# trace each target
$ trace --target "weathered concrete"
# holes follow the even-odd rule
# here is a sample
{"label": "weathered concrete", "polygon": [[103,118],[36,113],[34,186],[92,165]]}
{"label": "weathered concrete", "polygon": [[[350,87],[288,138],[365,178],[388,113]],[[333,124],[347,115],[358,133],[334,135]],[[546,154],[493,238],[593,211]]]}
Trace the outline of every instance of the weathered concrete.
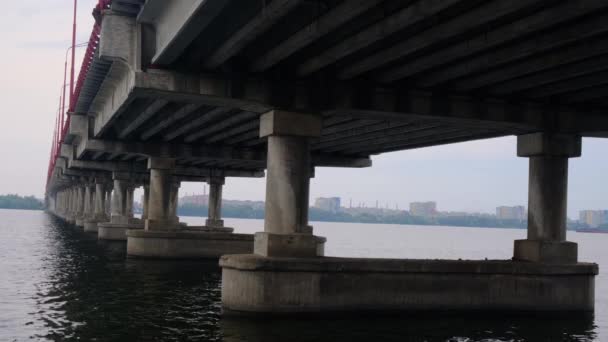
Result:
{"label": "weathered concrete", "polygon": [[114,182],[112,194],[112,201],[110,222],[98,223],[98,239],[103,240],[127,240],[126,231],[129,229],[143,229],[144,227],[142,223],[134,222],[133,218],[129,216],[128,194],[132,179],[132,174],[116,172],[113,175]]}
{"label": "weathered concrete", "polygon": [[145,230],[157,230],[162,231],[178,229],[179,225],[175,219],[175,209],[174,207],[177,203],[177,190],[171,179],[171,171],[175,166],[175,159],[149,158],[148,167],[150,170],[150,193],[148,201],[148,217],[145,222]]}
{"label": "weathered concrete", "polygon": [[126,232],[129,230],[144,230],[144,224],[124,223],[111,223],[107,222],[105,223],[98,223],[98,239],[103,240],[113,240],[126,241],[127,237]]}
{"label": "weathered concrete", "polygon": [[84,218],[85,196],[85,188],[83,185],[79,185],[76,189],[77,189],[76,203],[76,211],[75,220],[74,218],[75,223],[74,224],[78,227],[83,227],[84,223]]}
{"label": "weathered concrete", "polygon": [[148,207],[149,195],[149,191],[150,189],[149,184],[145,183],[143,187],[144,189],[144,196],[142,206],[143,206],[142,210],[142,214],[141,218],[145,223],[145,221],[148,217]]}
{"label": "weathered concrete", "polygon": [[[184,224],[178,223],[177,210],[180,183],[170,175],[175,164],[173,159],[149,158],[150,180],[146,223],[144,231],[131,230],[127,231],[127,252],[129,256],[172,259],[183,258],[217,258],[221,255],[240,251],[236,253],[251,253],[253,249],[253,236],[248,234],[233,234],[233,228],[225,228],[221,222],[221,208],[212,209],[216,225],[210,225],[198,227],[188,227]],[[221,201],[221,187],[218,194],[217,187],[214,191],[213,201]],[[216,179],[215,184],[221,183]]]}
{"label": "weathered concrete", "polygon": [[255,245],[254,249],[256,254],[267,256],[318,256],[324,249],[316,244],[322,240],[312,236],[312,229],[308,224],[309,191],[311,166],[309,140],[320,135],[321,129],[321,121],[319,117],[298,113],[279,111],[272,111],[262,115],[260,125],[260,136],[268,138],[268,151],[264,232],[256,234]]}
{"label": "weathered concrete", "polygon": [[581,136],[536,133],[518,137],[518,156],[530,157],[529,174],[528,235],[526,240],[516,240],[514,247],[514,259],[538,262],[577,263],[577,244],[566,240],[567,208],[568,158],[581,156]]}
{"label": "weathered concrete", "polygon": [[165,231],[131,230],[127,231],[128,240],[127,245],[127,255],[137,257],[170,259],[177,258],[218,258],[222,255],[230,253],[253,253],[253,236],[250,234],[241,234],[214,232],[195,230],[189,230],[185,227],[182,231]]}
{"label": "weathered concrete", "polygon": [[506,261],[463,261],[327,258],[277,258],[252,255],[226,255],[219,260],[222,271],[222,303],[225,314],[291,314],[321,312],[406,311],[455,310],[478,311],[592,311],[594,307],[594,276],[598,274],[598,266],[594,264],[547,264]]}
{"label": "weathered concrete", "polygon": [[213,177],[209,179],[208,215],[206,222],[206,226],[213,227],[223,227],[224,223],[221,217],[222,203],[222,190],[225,179],[222,177]]}
{"label": "weathered concrete", "polygon": [[85,232],[98,232],[98,223],[108,222],[110,219],[106,213],[106,191],[105,187],[104,180],[97,180],[95,185],[94,200],[94,213],[92,217],[85,222],[85,226],[84,228]]}

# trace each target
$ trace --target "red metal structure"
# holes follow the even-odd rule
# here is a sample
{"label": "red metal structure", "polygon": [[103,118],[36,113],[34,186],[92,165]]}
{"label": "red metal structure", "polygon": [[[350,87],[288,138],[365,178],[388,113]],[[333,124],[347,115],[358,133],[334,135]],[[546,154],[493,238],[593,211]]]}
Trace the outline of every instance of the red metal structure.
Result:
{"label": "red metal structure", "polygon": [[[67,51],[66,54],[66,60],[64,72],[64,80],[62,88],[62,94],[54,128],[52,145],[50,158],[47,175],[47,185],[50,178],[60,152],[60,148],[64,140],[69,128],[70,118],[68,113],[74,111],[85,80],[94,58],[95,51],[97,50],[99,42],[99,36],[101,28],[101,23],[97,21],[95,22],[91,33],[78,77],[75,83],[75,62],[76,36],[77,0],[74,1],[72,34],[71,59],[69,106],[67,112],[65,109],[65,101],[66,97],[65,92],[67,73]],[[109,7],[112,0],[99,0],[95,11],[101,11]]]}

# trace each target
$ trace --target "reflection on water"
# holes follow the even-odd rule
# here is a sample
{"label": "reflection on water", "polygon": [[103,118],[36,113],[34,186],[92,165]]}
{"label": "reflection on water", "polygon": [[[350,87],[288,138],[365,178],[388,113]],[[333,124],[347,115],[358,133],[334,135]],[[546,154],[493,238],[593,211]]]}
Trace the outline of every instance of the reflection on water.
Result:
{"label": "reflection on water", "polygon": [[[598,281],[596,318],[572,314],[561,316],[544,316],[430,315],[375,316],[342,318],[321,316],[304,319],[280,319],[276,318],[250,319],[221,318],[220,313],[220,272],[216,262],[184,261],[154,261],[125,258],[125,242],[99,242],[94,236],[64,225],[40,212],[0,211],[0,337],[0,341],[42,340],[151,341],[178,341],[189,340],[212,341],[377,341],[601,341],[600,335],[605,328],[606,292],[602,282]],[[355,256],[369,252],[371,238],[364,237],[370,232],[385,245],[373,245],[380,257],[405,247],[400,245],[412,228],[400,227],[352,225],[318,224],[319,231],[330,238],[328,245],[330,253]],[[460,244],[454,244],[455,236],[473,233],[447,227],[452,232],[451,245],[444,243],[434,247],[459,252]],[[240,231],[258,230],[260,221],[228,220]],[[484,249],[493,244],[491,231],[476,230],[486,241],[475,248],[478,253],[490,253]],[[581,250],[591,247],[593,256],[606,258],[603,249],[581,245]],[[426,231],[415,231],[419,239],[431,238],[434,233],[422,238]],[[500,231],[493,235],[516,235],[521,233]],[[394,235],[405,236],[397,242]],[[413,253],[410,249],[398,253]]]}

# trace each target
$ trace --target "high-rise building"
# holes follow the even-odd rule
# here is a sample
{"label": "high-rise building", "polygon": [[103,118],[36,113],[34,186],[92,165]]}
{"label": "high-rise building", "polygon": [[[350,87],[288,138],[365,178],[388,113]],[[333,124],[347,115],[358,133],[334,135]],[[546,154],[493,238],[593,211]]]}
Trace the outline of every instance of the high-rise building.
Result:
{"label": "high-rise building", "polygon": [[579,212],[579,222],[586,223],[589,227],[596,228],[601,225],[608,223],[608,210],[584,210]]}
{"label": "high-rise building", "polygon": [[508,220],[515,220],[524,221],[525,219],[526,211],[524,206],[500,206],[496,208],[496,215],[497,219]]}
{"label": "high-rise building", "polygon": [[331,212],[336,212],[340,210],[341,202],[339,197],[331,197],[327,198],[322,197],[315,199],[315,202],[314,207],[319,208],[319,209]]}
{"label": "high-rise building", "polygon": [[410,215],[414,216],[431,217],[436,216],[437,212],[437,207],[436,202],[432,201],[427,202],[414,202],[410,203]]}

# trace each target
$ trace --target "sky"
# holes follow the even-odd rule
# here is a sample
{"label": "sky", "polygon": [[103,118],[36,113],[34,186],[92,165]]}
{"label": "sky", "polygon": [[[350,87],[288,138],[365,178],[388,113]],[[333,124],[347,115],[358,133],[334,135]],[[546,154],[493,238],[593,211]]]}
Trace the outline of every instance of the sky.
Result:
{"label": "sky", "polygon": [[[3,67],[0,94],[3,112],[0,116],[0,154],[2,161],[0,168],[0,194],[11,193],[43,197],[55,115],[58,107],[65,53],[71,39],[72,19],[72,0],[22,0],[5,2],[0,20],[0,62]],[[437,201],[439,211],[495,212],[495,207],[501,205],[527,205],[528,159],[516,157],[516,137],[501,138],[433,147],[374,156],[372,167],[363,169],[317,168],[315,177],[311,182],[311,202],[317,197],[339,196],[344,205],[364,203],[374,207],[377,200],[382,206],[405,208],[413,201]],[[580,209],[608,209],[608,159],[606,155],[608,139],[583,139],[583,157],[570,160],[569,193],[568,211],[571,218],[576,218]],[[226,180],[223,196],[228,199],[264,200],[265,179],[231,179]],[[77,42],[87,42],[93,23],[91,13],[95,0],[79,0]],[[203,193],[203,183],[182,183],[180,194]],[[83,49],[79,49],[76,61],[79,70]]]}

